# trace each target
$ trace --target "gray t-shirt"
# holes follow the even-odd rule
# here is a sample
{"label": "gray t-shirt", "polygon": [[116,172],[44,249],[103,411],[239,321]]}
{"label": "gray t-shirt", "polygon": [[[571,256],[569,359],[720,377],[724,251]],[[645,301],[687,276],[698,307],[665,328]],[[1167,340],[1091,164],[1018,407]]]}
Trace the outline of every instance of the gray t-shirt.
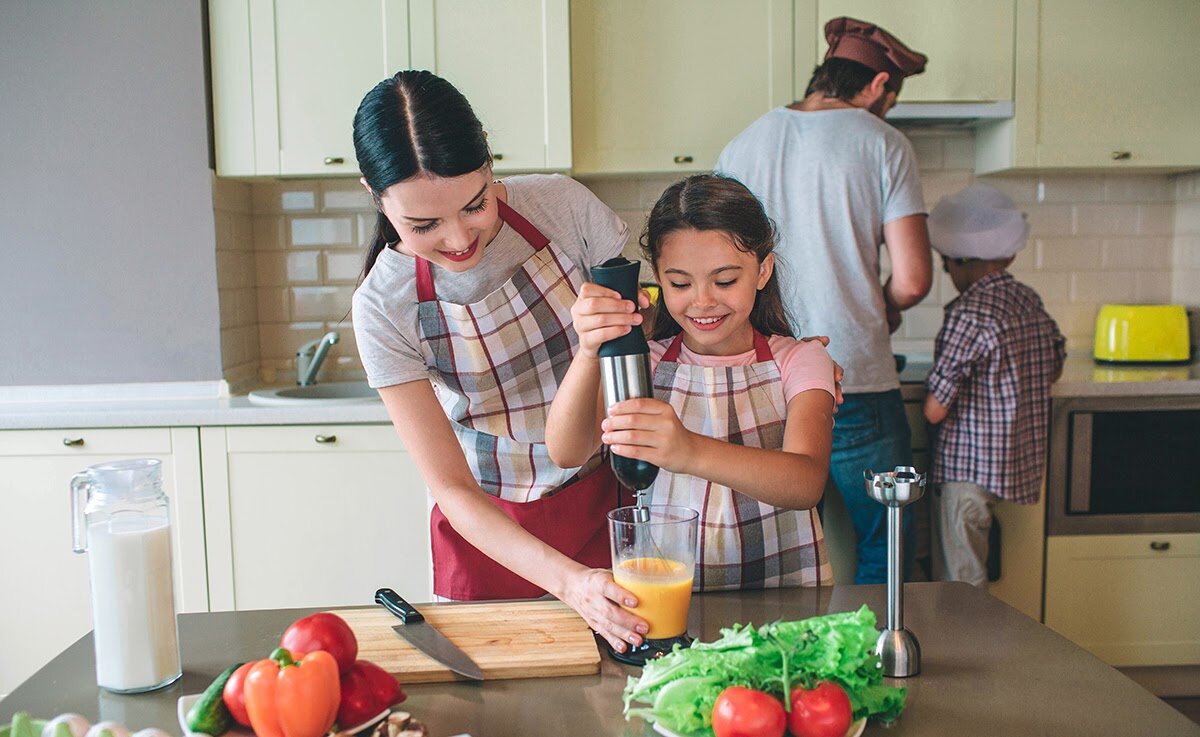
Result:
{"label": "gray t-shirt", "polygon": [[785,304],[798,334],[830,336],[829,352],[845,371],[843,390],[848,393],[878,392],[898,388],[899,383],[892,355],[880,280],[879,252],[885,223],[925,211],[919,173],[911,144],[895,129],[865,110],[855,108],[805,112],[782,107],[766,113],[728,144],[718,159],[716,171],[740,180],[762,200],[780,235],[776,252]]}
{"label": "gray t-shirt", "polygon": [[[353,296],[353,322],[358,349],[371,387],[377,388],[430,378],[419,347],[420,340],[414,259],[391,248],[383,249],[373,268]],[[588,276],[591,267],[619,254],[628,239],[628,225],[581,184],[563,175],[525,175],[504,179],[508,204],[544,234]],[[459,304],[475,303],[502,286],[534,252],[525,239],[506,224],[486,248],[479,264],[465,272],[450,272],[433,265],[432,272],[438,300]]]}

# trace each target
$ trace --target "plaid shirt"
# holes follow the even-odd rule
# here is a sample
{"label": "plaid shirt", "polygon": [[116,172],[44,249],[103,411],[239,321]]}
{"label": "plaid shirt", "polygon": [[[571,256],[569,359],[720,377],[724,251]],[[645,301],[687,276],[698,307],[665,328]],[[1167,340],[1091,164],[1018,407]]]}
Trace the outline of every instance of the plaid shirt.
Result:
{"label": "plaid shirt", "polygon": [[934,365],[926,383],[929,391],[949,412],[934,435],[933,482],[972,482],[1005,499],[1024,504],[1035,503],[1039,497],[1045,463],[1050,403],[1050,388],[1065,360],[1065,340],[1035,291],[1003,271],[980,278],[945,308],[945,321],[936,339]]}

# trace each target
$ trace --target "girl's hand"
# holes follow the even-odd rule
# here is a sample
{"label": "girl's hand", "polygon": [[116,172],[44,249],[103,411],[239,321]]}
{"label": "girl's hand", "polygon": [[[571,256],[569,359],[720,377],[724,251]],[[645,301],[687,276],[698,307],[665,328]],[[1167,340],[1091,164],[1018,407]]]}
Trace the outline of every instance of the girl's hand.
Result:
{"label": "girl's hand", "polygon": [[602,569],[584,569],[569,579],[562,600],[584,618],[590,627],[604,638],[617,652],[623,652],[631,645],[641,645],[649,624],[643,619],[621,608],[620,603],[633,608],[638,603],[635,596],[615,583],[610,571]]}
{"label": "girl's hand", "polygon": [[665,402],[650,398],[638,398],[619,402],[609,409],[609,415],[602,423],[602,442],[609,445],[613,453],[629,458],[645,460],[671,472],[686,472],[686,464],[693,455],[696,436],[683,426],[674,408]]}
{"label": "girl's hand", "polygon": [[[616,291],[589,282],[583,284],[576,301],[571,310],[573,324],[579,337],[579,350],[581,355],[590,358],[596,358],[599,347],[602,343],[625,335],[635,326],[640,325],[643,319],[633,302],[621,299]],[[639,294],[639,302],[645,296]]]}

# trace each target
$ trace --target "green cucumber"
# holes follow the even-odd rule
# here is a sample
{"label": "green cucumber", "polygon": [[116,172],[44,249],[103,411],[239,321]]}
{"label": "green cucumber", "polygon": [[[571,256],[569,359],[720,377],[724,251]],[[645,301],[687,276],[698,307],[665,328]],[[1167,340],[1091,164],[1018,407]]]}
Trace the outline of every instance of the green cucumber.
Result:
{"label": "green cucumber", "polygon": [[202,694],[199,699],[187,712],[186,720],[189,731],[200,732],[216,737],[228,731],[232,724],[232,717],[223,699],[223,691],[227,681],[242,664],[240,663],[231,666],[219,675]]}

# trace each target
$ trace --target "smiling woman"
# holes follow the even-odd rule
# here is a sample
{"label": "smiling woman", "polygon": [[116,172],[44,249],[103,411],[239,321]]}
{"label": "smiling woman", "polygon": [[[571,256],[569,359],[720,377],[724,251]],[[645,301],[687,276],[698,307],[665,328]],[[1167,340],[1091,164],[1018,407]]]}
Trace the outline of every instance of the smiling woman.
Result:
{"label": "smiling woman", "polygon": [[[609,571],[606,512],[620,505],[619,487],[598,450],[568,469],[555,466],[544,446],[547,407],[578,345],[569,310],[592,267],[618,254],[628,238],[627,226],[584,187],[567,177],[536,175],[492,181],[491,158],[482,126],[465,98],[447,81],[425,71],[402,71],[367,92],[354,119],[354,140],[363,182],[379,210],[376,231],[354,299],[353,317],[358,346],[371,386],[378,389],[400,438],[415,460],[436,503],[430,519],[435,594],[447,599],[530,598],[549,592],[573,607],[615,647],[640,643],[647,623],[616,605],[637,603],[632,594],[615,584]],[[626,323],[634,326],[641,318],[631,313]]]}

